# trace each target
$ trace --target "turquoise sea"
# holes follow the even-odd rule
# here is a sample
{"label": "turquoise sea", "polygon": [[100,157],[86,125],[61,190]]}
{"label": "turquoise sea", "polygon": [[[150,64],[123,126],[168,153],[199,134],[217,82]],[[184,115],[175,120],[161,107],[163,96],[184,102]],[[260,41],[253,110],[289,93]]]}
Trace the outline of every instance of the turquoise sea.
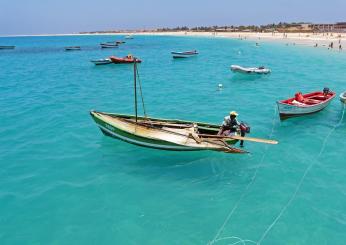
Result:
{"label": "turquoise sea", "polygon": [[[1,50],[0,58],[0,244],[219,244],[345,244],[346,236],[346,128],[342,105],[337,97],[323,112],[280,122],[274,101],[292,96],[298,91],[307,92],[328,87],[339,94],[346,89],[346,54],[322,49],[267,42],[260,42],[260,47],[256,47],[255,42],[208,37],[136,36],[118,49],[100,50],[98,43],[120,39],[121,36],[67,36],[63,37],[0,37],[0,45],[16,45],[16,50]],[[232,110],[239,112],[239,119],[251,124],[251,137],[278,139],[279,145],[267,145],[247,142],[245,147],[251,154],[237,155],[214,152],[169,152],[138,147],[104,136],[88,114],[91,109],[110,112],[133,114],[133,67],[129,65],[94,66],[89,60],[115,55],[124,56],[131,53],[144,60],[139,69],[148,114],[153,117],[172,118],[218,123]],[[272,69],[272,74],[267,76],[233,75],[229,68],[231,64],[250,66],[264,65]],[[169,51],[196,49],[201,53],[196,57],[183,60],[173,60]],[[65,52],[63,46],[82,45],[82,51]],[[223,84],[223,90],[216,89],[219,83]]]}

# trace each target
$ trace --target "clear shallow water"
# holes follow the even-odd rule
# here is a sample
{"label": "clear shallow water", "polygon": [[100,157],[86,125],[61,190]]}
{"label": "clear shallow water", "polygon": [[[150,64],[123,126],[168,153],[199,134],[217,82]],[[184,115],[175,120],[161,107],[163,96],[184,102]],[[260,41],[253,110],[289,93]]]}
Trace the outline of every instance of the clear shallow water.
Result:
{"label": "clear shallow water", "polygon": [[[0,244],[206,244],[211,241],[215,244],[231,244],[238,241],[235,237],[265,244],[343,244],[346,236],[345,120],[340,121],[343,109],[337,98],[327,109],[317,114],[279,122],[274,102],[292,95],[297,91],[307,92],[327,86],[339,93],[346,90],[345,76],[346,60],[345,54],[325,50],[273,43],[262,43],[258,49],[254,42],[213,38],[165,37],[141,36],[127,42],[117,50],[100,50],[97,43],[119,39],[111,36],[87,36],[83,37],[36,37],[0,38],[1,45],[17,45],[16,50],[0,52],[0,210]],[[246,142],[246,149],[252,152],[248,155],[233,155],[211,152],[196,152],[186,153],[159,151],[134,146],[103,136],[91,119],[88,113],[90,109],[133,114],[132,67],[127,65],[111,65],[95,67],[89,60],[106,57],[113,54],[122,56],[131,52],[145,61],[139,66],[147,110],[150,116],[185,119],[219,123],[230,110],[238,110],[241,119],[253,126],[251,136],[277,139],[281,143],[275,147]],[[229,69],[230,64],[249,66],[266,65],[274,71],[271,75],[261,77],[232,74]],[[169,51],[199,49],[200,56],[185,60],[172,60]],[[80,45],[84,51],[64,52],[63,46]],[[216,91],[220,82],[224,87],[222,91]]]}

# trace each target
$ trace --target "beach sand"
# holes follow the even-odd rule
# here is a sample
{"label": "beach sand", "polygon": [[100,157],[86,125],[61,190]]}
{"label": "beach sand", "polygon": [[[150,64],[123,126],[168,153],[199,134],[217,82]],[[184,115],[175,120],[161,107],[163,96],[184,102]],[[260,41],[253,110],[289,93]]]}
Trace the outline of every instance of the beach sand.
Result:
{"label": "beach sand", "polygon": [[284,43],[288,45],[301,45],[313,47],[317,44],[317,48],[324,48],[328,49],[330,44],[333,42],[333,50],[339,51],[339,47],[340,43],[344,52],[346,49],[346,33],[281,33],[274,33],[240,32],[143,32],[132,34],[135,35],[164,35],[187,36],[220,37],[255,41],[259,43],[262,41],[278,41]]}
{"label": "beach sand", "polygon": [[[322,48],[329,49],[329,45],[333,42],[333,50],[339,51],[339,45],[341,44],[342,48],[342,52],[346,50],[346,33],[277,33],[243,32],[193,32],[189,31],[173,32],[157,32],[145,31],[141,32],[136,31],[136,32],[107,33],[103,33],[63,34],[51,34],[29,35],[14,35],[15,37],[34,36],[72,36],[95,35],[131,35],[136,36],[136,35],[171,36],[187,36],[224,38],[228,38],[246,40],[250,40],[255,41],[259,43],[262,41],[276,41],[284,43],[287,45],[301,45],[313,47],[317,46],[318,48]],[[11,37],[10,35],[5,37]]]}

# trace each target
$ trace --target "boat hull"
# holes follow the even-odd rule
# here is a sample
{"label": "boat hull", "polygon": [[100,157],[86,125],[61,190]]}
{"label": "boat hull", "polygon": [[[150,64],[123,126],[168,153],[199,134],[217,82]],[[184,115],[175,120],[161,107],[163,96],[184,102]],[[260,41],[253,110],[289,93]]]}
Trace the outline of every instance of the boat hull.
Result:
{"label": "boat hull", "polygon": [[[133,116],[129,116],[117,114],[109,114],[91,111],[90,114],[98,126],[105,135],[124,141],[128,143],[140,146],[145,147],[163,150],[176,151],[196,151],[207,150],[226,151],[226,149],[219,146],[207,143],[204,143],[205,147],[201,144],[193,143],[195,141],[186,136],[178,134],[173,134],[169,131],[158,132],[154,130],[132,123],[132,125],[120,125],[123,123],[117,119],[122,118],[133,119]],[[245,153],[244,151],[234,148],[229,148],[233,151],[230,153]],[[232,139],[226,142],[229,145],[235,144],[238,140]],[[150,122],[163,122],[161,119],[150,118]],[[185,145],[183,144],[189,141],[191,145]],[[168,140],[163,140],[168,136],[169,136]],[[143,118],[139,118],[141,121]],[[115,123],[111,121],[115,120]]]}
{"label": "boat hull", "polygon": [[341,93],[339,97],[341,102],[346,104],[346,92],[342,92],[344,93]]}
{"label": "boat hull", "polygon": [[[111,56],[110,59],[113,63],[118,64],[129,64],[134,63],[135,60],[132,58],[121,58],[113,56]],[[141,63],[141,60],[140,59],[136,59],[136,63]]]}
{"label": "boat hull", "polygon": [[267,74],[271,73],[271,70],[266,68],[261,69],[257,68],[247,68],[235,65],[233,65],[229,68],[234,72],[245,74]]}
{"label": "boat hull", "polygon": [[102,47],[100,48],[117,48],[120,47],[116,44],[109,44],[103,43],[99,45]]}
{"label": "boat hull", "polygon": [[16,47],[14,46],[0,46],[0,50],[3,49],[13,49]]}
{"label": "boat hull", "polygon": [[173,58],[176,59],[180,59],[189,58],[190,56],[174,55],[173,54]]}
{"label": "boat hull", "polygon": [[132,134],[127,133],[116,128],[106,123],[98,122],[95,121],[102,132],[107,136],[109,136],[123,141],[132,144],[139,146],[156,149],[174,151],[195,151],[200,150],[196,148],[186,147],[174,144],[169,144],[165,141],[151,140],[143,137],[139,137]]}
{"label": "boat hull", "polygon": [[304,115],[311,114],[318,112],[322,110],[330,104],[331,100],[330,100],[323,103],[312,106],[300,106],[290,105],[283,103],[279,101],[277,103],[278,108],[280,116],[280,118],[284,119],[286,118],[300,116]]}
{"label": "boat hull", "polygon": [[113,62],[109,59],[104,59],[100,60],[92,60],[90,61],[96,65],[103,65],[110,64]]}
{"label": "boat hull", "polygon": [[81,47],[65,47],[65,51],[76,51],[81,50]]}
{"label": "boat hull", "polygon": [[177,58],[177,59],[181,58],[185,58],[192,57],[196,56],[198,53],[197,51],[187,51],[185,52],[171,52],[171,53],[173,56],[173,58]]}

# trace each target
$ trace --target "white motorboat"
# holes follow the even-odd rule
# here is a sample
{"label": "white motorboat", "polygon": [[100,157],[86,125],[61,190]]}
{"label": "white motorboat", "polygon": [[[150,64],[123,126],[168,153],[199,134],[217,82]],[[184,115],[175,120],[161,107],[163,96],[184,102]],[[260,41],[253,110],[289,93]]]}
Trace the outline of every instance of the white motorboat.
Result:
{"label": "white motorboat", "polygon": [[233,72],[237,72],[247,74],[267,74],[271,73],[271,70],[263,66],[259,67],[244,67],[237,65],[231,65],[231,67],[230,67]]}
{"label": "white motorboat", "polygon": [[105,58],[105,59],[92,60],[90,61],[96,65],[100,65],[111,64],[112,62],[109,58]]}

